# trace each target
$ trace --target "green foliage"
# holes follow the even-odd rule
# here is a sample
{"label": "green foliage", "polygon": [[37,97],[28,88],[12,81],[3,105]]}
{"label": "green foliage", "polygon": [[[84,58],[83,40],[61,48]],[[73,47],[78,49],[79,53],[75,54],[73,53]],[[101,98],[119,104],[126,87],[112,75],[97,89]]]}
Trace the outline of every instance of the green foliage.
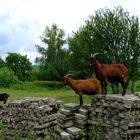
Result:
{"label": "green foliage", "polygon": [[7,129],[6,128],[3,124],[0,123],[0,136],[1,140],[5,140],[6,134]]}
{"label": "green foliage", "polygon": [[74,33],[72,37],[69,37],[68,41],[70,53],[70,57],[69,61],[71,68],[70,66],[70,71],[72,71],[77,78],[86,78],[90,76],[92,72],[91,68],[90,70],[89,61],[88,62],[91,51],[90,48],[91,45],[88,45],[88,41],[86,39],[87,35],[85,34],[87,34],[85,30],[84,26],[82,27],[75,33]]}
{"label": "green foliage", "polygon": [[37,65],[32,65],[32,70],[33,68],[31,76],[31,81],[34,81],[39,79],[39,66]]}
{"label": "green foliage", "polygon": [[[18,139],[22,140],[26,140],[24,139],[29,140],[33,140],[37,139],[37,136],[30,133],[30,130],[29,130],[27,135],[25,139],[25,136],[23,139],[22,134],[19,130],[21,129],[20,126],[16,125],[14,129],[13,130],[13,137],[11,137],[15,140],[20,140]],[[8,133],[8,129],[4,126],[6,125],[0,124],[0,140],[4,140],[7,139],[6,133]],[[47,138],[42,139],[45,140],[47,140]]]}
{"label": "green foliage", "polygon": [[90,135],[90,139],[95,140],[102,140],[103,138],[101,131],[99,128],[94,128],[98,126],[93,127],[95,126],[92,126],[92,130],[91,128],[90,132],[91,130]]}
{"label": "green foliage", "polygon": [[53,80],[55,81],[62,80],[62,77],[66,74],[68,70],[68,66],[66,60],[67,62],[67,56],[68,52],[67,51],[63,46],[65,43],[66,42],[64,38],[65,34],[65,32],[61,29],[58,28],[56,24],[53,24],[52,27],[48,28],[50,27],[46,26],[43,36],[41,36],[41,39],[44,44],[45,42],[45,44],[47,48],[42,47],[38,45],[36,45],[37,50],[41,55],[41,57],[37,58],[36,57],[36,61],[40,66],[39,76],[41,80]]}
{"label": "green foliage", "polygon": [[69,38],[68,42],[70,47],[69,48],[71,52],[71,70],[74,71],[80,71],[83,76],[84,74],[87,78],[89,73],[91,75],[87,60],[91,53],[96,53],[96,52],[100,53],[99,58],[100,62],[103,63],[122,63],[126,65],[128,67],[129,71],[129,76],[130,80],[134,80],[137,75],[138,71],[138,67],[140,54],[140,36],[139,23],[138,18],[134,16],[130,17],[129,12],[125,12],[122,7],[118,7],[113,10],[107,9],[107,8],[96,11],[95,15],[91,15],[87,21],[86,19],[85,25],[79,28],[79,30],[75,33],[73,33],[73,36]]}
{"label": "green foliage", "polygon": [[6,65],[6,64],[2,58],[0,58],[0,68],[7,66]]}
{"label": "green foliage", "polygon": [[13,85],[14,84],[19,82],[18,78],[14,75],[12,71],[11,72],[8,68],[4,67],[6,68],[0,68],[0,87],[9,87]]}
{"label": "green foliage", "polygon": [[28,56],[23,56],[19,54],[15,53],[9,53],[7,57],[6,58],[6,63],[9,69],[10,69],[15,73],[13,74],[17,76],[19,80],[23,81],[27,81],[31,80],[31,75],[32,67],[30,62],[28,58],[26,57]]}
{"label": "green foliage", "polygon": [[62,87],[62,83],[61,82],[47,81],[36,81],[32,82],[32,83],[38,86],[44,87],[45,88],[49,88],[47,87],[52,88],[58,88]]}
{"label": "green foliage", "polygon": [[39,70],[32,70],[31,77],[31,81],[34,81],[39,79]]}

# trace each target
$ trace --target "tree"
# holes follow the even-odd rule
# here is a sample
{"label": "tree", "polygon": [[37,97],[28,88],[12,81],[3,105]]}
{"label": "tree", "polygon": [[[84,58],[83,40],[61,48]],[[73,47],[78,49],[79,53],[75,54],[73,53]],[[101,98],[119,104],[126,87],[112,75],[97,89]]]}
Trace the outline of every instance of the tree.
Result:
{"label": "tree", "polygon": [[[88,20],[85,21],[85,25],[83,26],[75,33],[73,35],[69,40],[70,49],[72,54],[73,60],[80,59],[79,64],[80,62],[81,67],[81,71],[87,70],[88,71],[86,63],[87,56],[90,56],[90,52],[95,53],[97,52],[101,54],[99,55],[100,59],[100,63],[122,63],[126,65],[128,67],[129,71],[129,76],[130,80],[134,80],[137,74],[138,70],[139,59],[140,49],[140,39],[139,22],[137,17],[131,17],[129,16],[129,12],[125,12],[122,7],[118,7],[113,10],[112,11],[108,9],[101,9],[98,11],[96,11],[95,15],[91,15]],[[73,67],[75,70],[77,69]]]}
{"label": "tree", "polygon": [[67,49],[63,48],[63,46],[66,42],[65,38],[64,40],[65,33],[63,30],[58,28],[56,24],[54,24],[50,27],[46,26],[45,30],[43,34],[44,35],[40,37],[42,42],[47,46],[45,47],[47,48],[36,45],[37,50],[41,55],[41,57],[36,58],[36,62],[40,65],[40,78],[43,80],[62,80],[62,76],[64,76],[67,71],[67,68],[69,67],[65,67],[67,64],[65,62],[67,58]]}
{"label": "tree", "polygon": [[9,87],[15,84],[19,83],[19,82],[18,78],[14,75],[13,71],[9,70],[7,67],[4,67],[0,68],[0,87]]}
{"label": "tree", "polygon": [[7,66],[6,65],[3,59],[1,57],[0,59],[0,68]]}
{"label": "tree", "polygon": [[91,45],[89,41],[87,40],[88,32],[87,33],[84,26],[78,29],[80,30],[75,33],[73,33],[73,36],[69,37],[68,40],[70,55],[70,71],[72,71],[77,78],[86,78],[91,76],[92,70],[90,68],[89,63],[88,59],[89,60],[90,53],[92,53],[91,49]]}
{"label": "tree", "polygon": [[26,55],[24,56],[21,55],[16,53],[8,53],[8,56],[6,58],[6,63],[9,69],[13,71],[15,73],[13,74],[17,76],[19,80],[24,81],[29,81],[31,78],[32,66],[29,60]]}

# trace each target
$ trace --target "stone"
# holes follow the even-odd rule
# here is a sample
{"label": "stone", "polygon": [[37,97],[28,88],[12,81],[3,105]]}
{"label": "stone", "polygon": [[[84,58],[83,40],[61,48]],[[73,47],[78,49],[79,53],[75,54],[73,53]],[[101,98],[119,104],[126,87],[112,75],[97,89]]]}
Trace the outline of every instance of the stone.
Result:
{"label": "stone", "polygon": [[73,116],[69,116],[62,114],[58,112],[57,114],[57,118],[58,118],[64,121],[67,120],[73,119],[75,117]]}
{"label": "stone", "polygon": [[66,129],[67,132],[73,135],[78,135],[81,131],[82,133],[82,130],[78,128],[73,126],[74,127],[70,127]]}
{"label": "stone", "polygon": [[64,109],[74,111],[78,110],[80,107],[80,105],[79,104],[69,103],[70,104],[65,104],[64,107]]}
{"label": "stone", "polygon": [[75,113],[75,118],[79,120],[86,120],[88,117],[84,115],[77,113]]}
{"label": "stone", "polygon": [[81,109],[78,110],[79,114],[81,114],[87,116],[89,115],[89,110],[81,108]]}
{"label": "stone", "polygon": [[14,131],[17,130],[20,132],[21,136],[25,138],[28,134],[35,135],[37,135],[38,138],[37,139],[42,136],[47,136],[48,134],[48,129],[51,129],[55,127],[57,123],[56,118],[56,112],[59,108],[57,105],[57,104],[56,100],[44,98],[27,98],[29,99],[25,99],[9,102],[4,106],[1,111],[2,112],[0,115],[0,123],[2,123],[6,129],[6,138],[4,139],[12,139],[14,134]]}
{"label": "stone", "polygon": [[52,132],[52,136],[53,140],[61,140],[61,139],[60,135],[56,134],[57,133]]}
{"label": "stone", "polygon": [[60,109],[58,112],[65,115],[70,116],[75,114],[71,111],[69,110],[67,110],[63,108],[64,109]]}
{"label": "stone", "polygon": [[74,125],[73,120],[66,120],[68,121],[64,121],[62,124],[59,120],[57,123],[60,128],[64,129],[70,127]]}
{"label": "stone", "polygon": [[64,131],[62,132],[61,133],[61,139],[64,140],[70,140],[70,134]]}

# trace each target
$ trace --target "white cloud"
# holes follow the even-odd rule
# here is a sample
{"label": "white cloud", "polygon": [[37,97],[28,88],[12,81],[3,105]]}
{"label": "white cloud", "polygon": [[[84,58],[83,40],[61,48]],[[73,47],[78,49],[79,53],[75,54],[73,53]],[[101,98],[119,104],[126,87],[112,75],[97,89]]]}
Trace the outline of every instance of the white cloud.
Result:
{"label": "white cloud", "polygon": [[0,56],[3,57],[5,56],[7,52],[15,52],[23,54],[27,54],[31,61],[33,62],[33,57],[34,59],[38,55],[34,46],[36,44],[40,43],[39,36],[41,36],[44,30],[46,25],[50,27],[53,23],[57,24],[59,28],[61,28],[65,30],[66,34],[71,34],[73,30],[74,31],[78,30],[79,27],[84,24],[85,20],[87,19],[89,15],[94,14],[95,10],[99,10],[101,8],[112,8],[116,7],[120,4],[126,11],[126,9],[132,13],[133,16],[133,14],[139,16],[140,11],[139,6],[139,1],[137,0],[97,0],[99,1],[91,0],[0,0],[0,52]]}
{"label": "white cloud", "polygon": [[34,65],[35,61],[34,63],[36,57],[38,57],[42,56],[38,53],[34,51],[29,52],[28,49],[26,52],[25,49],[27,47],[23,46],[19,49],[18,53],[19,52],[21,55],[25,55],[23,56],[27,55],[28,57],[29,59],[30,57],[30,63],[31,61]]}

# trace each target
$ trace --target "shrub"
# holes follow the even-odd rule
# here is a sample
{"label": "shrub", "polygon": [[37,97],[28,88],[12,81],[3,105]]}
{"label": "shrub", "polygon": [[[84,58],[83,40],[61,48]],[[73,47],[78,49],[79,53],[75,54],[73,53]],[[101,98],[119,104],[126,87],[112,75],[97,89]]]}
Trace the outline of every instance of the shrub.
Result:
{"label": "shrub", "polygon": [[31,76],[31,81],[34,81],[39,79],[39,71],[37,70],[33,70]]}
{"label": "shrub", "polygon": [[8,68],[4,67],[6,68],[0,68],[0,87],[9,87],[13,85],[14,84],[19,82],[18,78],[14,75],[12,71],[11,72]]}
{"label": "shrub", "polygon": [[62,87],[62,86],[61,82],[51,81],[34,81],[33,84],[43,87],[47,88],[46,87],[54,88],[58,88]]}

